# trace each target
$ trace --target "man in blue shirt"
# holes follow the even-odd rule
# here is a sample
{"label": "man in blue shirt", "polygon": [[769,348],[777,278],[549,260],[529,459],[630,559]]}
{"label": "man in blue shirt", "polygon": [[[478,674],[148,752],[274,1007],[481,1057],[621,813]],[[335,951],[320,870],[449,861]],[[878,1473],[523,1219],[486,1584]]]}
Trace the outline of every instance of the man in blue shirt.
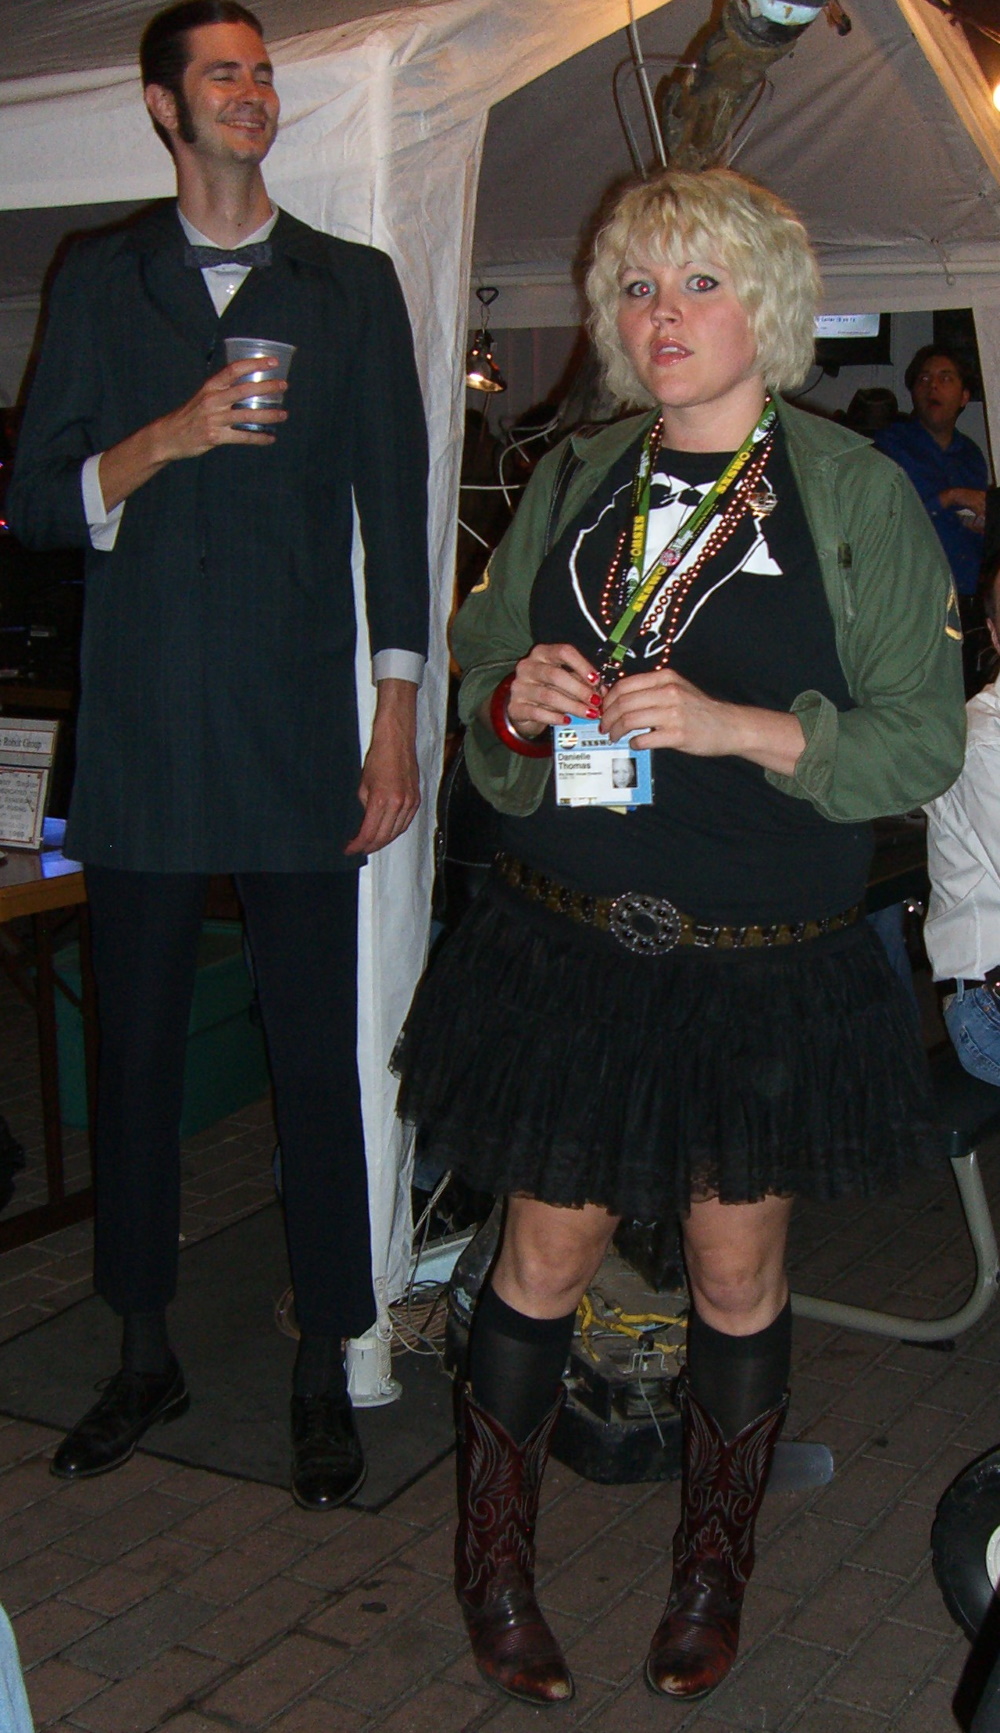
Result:
{"label": "man in blue shirt", "polygon": [[918,349],[907,369],[904,380],[913,400],[913,417],[895,422],[875,437],[876,447],[899,464],[909,476],[931,518],[952,569],[966,640],[966,686],[970,692],[977,689],[978,637],[984,623],[975,596],[983,554],[983,499],[988,480],[986,459],[978,444],[955,429],[958,417],[971,398],[970,381],[964,362],[946,347],[931,344]]}

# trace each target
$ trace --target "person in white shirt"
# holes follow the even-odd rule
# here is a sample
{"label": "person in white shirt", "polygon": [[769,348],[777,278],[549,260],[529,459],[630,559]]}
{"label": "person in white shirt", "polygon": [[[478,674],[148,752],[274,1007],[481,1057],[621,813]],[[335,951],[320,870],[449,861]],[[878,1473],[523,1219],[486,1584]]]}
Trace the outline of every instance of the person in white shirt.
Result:
{"label": "person in white shirt", "polygon": [[[924,932],[935,981],[944,986],[943,1017],[961,1063],[971,1074],[1000,1087],[1000,681],[998,677],[967,702],[968,734],[964,770],[950,789],[928,804],[928,866],[932,886]],[[993,649],[1000,655],[1000,556],[988,567],[980,589]]]}

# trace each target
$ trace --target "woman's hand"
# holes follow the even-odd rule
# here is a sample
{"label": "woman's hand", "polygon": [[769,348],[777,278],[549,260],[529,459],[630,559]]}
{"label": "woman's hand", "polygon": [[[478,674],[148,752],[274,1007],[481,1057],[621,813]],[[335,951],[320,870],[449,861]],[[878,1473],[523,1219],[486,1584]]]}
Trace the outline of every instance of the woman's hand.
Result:
{"label": "woman's hand", "polygon": [[603,702],[602,727],[613,741],[635,730],[643,731],[632,743],[636,749],[670,748],[696,756],[738,756],[782,774],[791,774],[806,742],[798,717],[788,713],[714,700],[670,668],[623,677]]}
{"label": "woman's hand", "polygon": [[598,672],[580,651],[568,644],[535,645],[528,655],[517,663],[507,705],[508,719],[517,733],[528,739],[537,737],[549,726],[562,724],[570,714],[595,718],[600,715],[600,680]]}

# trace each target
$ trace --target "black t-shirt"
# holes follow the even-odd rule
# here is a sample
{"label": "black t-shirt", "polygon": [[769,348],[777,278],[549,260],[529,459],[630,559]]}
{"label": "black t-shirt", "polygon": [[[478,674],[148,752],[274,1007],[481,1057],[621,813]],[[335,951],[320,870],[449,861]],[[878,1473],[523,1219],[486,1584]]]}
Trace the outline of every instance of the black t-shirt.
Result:
{"label": "black t-shirt", "polygon": [[[669,898],[679,909],[705,921],[738,923],[817,918],[848,907],[863,895],[872,846],[870,826],[828,822],[809,803],[770,786],[762,768],[736,756],[702,758],[665,748],[653,753],[654,803],[624,814],[601,808],[556,808],[553,777],[536,814],[502,820],[504,848],[575,888],[612,896],[631,890]],[[724,546],[704,565],[684,602],[669,665],[711,697],[785,712],[804,689],[820,690],[841,711],[852,707],[811,535],[779,427],[758,492],[770,491],[777,501],[767,516],[745,514]],[[601,614],[608,571],[621,530],[630,520],[632,481],[640,446],[626,452],[541,564],[530,600],[534,642],[572,642],[592,660],[616,615]],[[647,541],[647,565],[657,556],[723,469],[730,454],[660,451],[655,467]],[[628,656],[626,673],[656,666],[664,645],[656,633],[643,629]]]}

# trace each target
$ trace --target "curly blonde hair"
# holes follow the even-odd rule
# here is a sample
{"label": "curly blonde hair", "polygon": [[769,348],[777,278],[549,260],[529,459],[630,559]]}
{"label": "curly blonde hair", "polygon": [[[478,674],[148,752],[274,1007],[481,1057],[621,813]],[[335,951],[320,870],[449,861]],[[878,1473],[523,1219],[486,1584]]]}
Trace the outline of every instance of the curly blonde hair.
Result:
{"label": "curly blonde hair", "polygon": [[585,285],[590,308],[589,327],[611,393],[622,406],[653,404],[655,400],[638,380],[619,337],[617,319],[623,268],[641,261],[678,266],[693,256],[720,263],[730,275],[737,298],[748,316],[762,376],[770,390],[794,389],[804,378],[814,359],[814,318],[821,291],[819,273],[805,229],[789,207],[767,189],[729,169],[710,169],[700,173],[670,169],[624,192],[597,234]]}

